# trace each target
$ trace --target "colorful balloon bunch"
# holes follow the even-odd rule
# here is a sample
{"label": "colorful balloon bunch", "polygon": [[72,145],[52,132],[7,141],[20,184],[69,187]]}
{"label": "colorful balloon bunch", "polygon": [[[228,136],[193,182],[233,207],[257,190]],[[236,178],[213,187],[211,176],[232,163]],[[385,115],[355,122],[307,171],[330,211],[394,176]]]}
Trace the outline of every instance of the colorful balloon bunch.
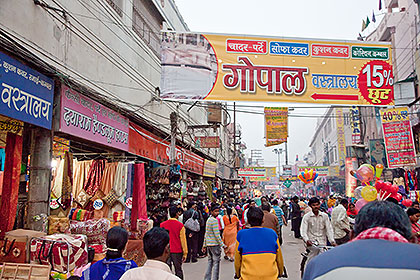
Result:
{"label": "colorful balloon bunch", "polygon": [[298,176],[299,180],[306,184],[312,183],[313,182],[317,179],[318,175],[313,169],[305,169],[305,171],[301,172]]}
{"label": "colorful balloon bunch", "polygon": [[398,194],[399,188],[399,187],[389,182],[384,182],[379,180],[375,182],[375,187],[379,195],[378,198],[380,200],[385,200],[389,198],[390,197],[396,199],[397,201],[401,201],[402,197],[402,196],[399,192]]}

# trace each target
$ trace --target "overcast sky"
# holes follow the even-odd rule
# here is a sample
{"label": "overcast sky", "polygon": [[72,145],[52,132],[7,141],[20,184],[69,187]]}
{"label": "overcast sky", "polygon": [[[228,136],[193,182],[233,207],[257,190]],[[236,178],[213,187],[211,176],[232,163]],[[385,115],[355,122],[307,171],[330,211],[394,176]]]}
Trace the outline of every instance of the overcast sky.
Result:
{"label": "overcast sky", "polygon": [[[193,32],[261,35],[312,38],[355,40],[361,30],[362,20],[369,16],[370,21],[374,10],[376,15],[377,25],[381,17],[378,10],[379,0],[265,0],[175,0],[178,7],[185,21]],[[284,106],[297,107],[291,114],[301,116],[289,118],[289,163],[294,163],[297,153],[302,160],[303,155],[309,151],[309,144],[315,131],[317,119],[312,116],[321,116],[326,108],[303,108],[303,104],[269,103],[262,103],[249,102],[238,104],[247,105]],[[237,120],[243,128],[243,141],[248,145],[247,154],[253,149],[262,149],[265,161],[265,166],[277,166],[277,157],[272,151],[274,147],[264,148],[264,119],[262,115],[238,113]],[[376,27],[374,23],[363,33],[364,37]],[[300,117],[304,115],[311,115],[311,117]],[[281,160],[284,165],[284,154]],[[263,109],[251,109],[255,111]]]}

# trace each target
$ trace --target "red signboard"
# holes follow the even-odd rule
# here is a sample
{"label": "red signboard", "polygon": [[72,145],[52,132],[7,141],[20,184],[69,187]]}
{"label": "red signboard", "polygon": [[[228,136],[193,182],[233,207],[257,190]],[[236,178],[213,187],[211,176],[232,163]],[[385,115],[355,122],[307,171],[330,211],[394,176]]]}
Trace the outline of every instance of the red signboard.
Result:
{"label": "red signboard", "polygon": [[207,137],[195,137],[195,144],[196,148],[219,148],[220,146],[220,138],[217,136],[211,136]]}
{"label": "red signboard", "polygon": [[313,57],[331,57],[344,58],[348,58],[350,53],[349,48],[349,46],[341,45],[337,45],[317,44],[312,44],[311,47],[311,52]]}
{"label": "red signboard", "polygon": [[[129,138],[129,152],[133,153],[140,156],[157,162],[163,164],[170,164],[169,156],[170,152],[170,142],[166,141],[159,137],[132,123],[130,123]],[[201,175],[203,174],[204,159],[192,152],[177,146],[176,149],[176,158],[177,162],[181,167],[181,169],[189,171]]]}
{"label": "red signboard", "polygon": [[267,41],[251,40],[245,40],[227,39],[226,44],[226,52],[243,53],[265,54],[267,53]]}

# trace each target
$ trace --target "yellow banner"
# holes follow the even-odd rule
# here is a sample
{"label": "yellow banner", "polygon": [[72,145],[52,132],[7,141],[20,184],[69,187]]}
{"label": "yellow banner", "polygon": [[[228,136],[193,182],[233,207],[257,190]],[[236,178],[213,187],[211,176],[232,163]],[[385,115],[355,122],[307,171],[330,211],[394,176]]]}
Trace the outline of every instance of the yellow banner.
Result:
{"label": "yellow banner", "polygon": [[341,108],[336,108],[335,113],[336,111],[336,115],[337,135],[337,142],[338,156],[339,170],[344,170],[345,168],[346,148],[344,126],[344,116],[343,109]]}
{"label": "yellow banner", "polygon": [[311,40],[293,38],[206,34],[163,32],[162,37],[162,64],[161,98],[172,99],[198,100],[253,101],[276,102],[297,102],[323,104],[382,105],[394,105],[393,74],[390,43],[378,42]]}
{"label": "yellow banner", "polygon": [[265,122],[266,142],[267,147],[280,144],[287,142],[288,132],[288,108],[282,107],[264,107]]}

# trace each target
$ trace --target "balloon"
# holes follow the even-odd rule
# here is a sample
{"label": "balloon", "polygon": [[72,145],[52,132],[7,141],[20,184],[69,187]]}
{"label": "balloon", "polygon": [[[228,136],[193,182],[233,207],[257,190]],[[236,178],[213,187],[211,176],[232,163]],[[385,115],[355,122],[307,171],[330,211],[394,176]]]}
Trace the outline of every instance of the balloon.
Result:
{"label": "balloon", "polygon": [[362,196],[364,200],[369,201],[367,202],[373,201],[377,199],[378,192],[377,191],[374,187],[370,186],[365,186],[361,191],[361,196]]}
{"label": "balloon", "polygon": [[413,201],[409,199],[405,199],[400,203],[403,203],[401,204],[405,206],[408,207],[412,206],[413,202]]}
{"label": "balloon", "polygon": [[402,195],[400,193],[397,193],[392,195],[390,196],[398,201],[398,202],[402,200]]}
{"label": "balloon", "polygon": [[374,174],[373,176],[373,171],[370,167],[366,165],[362,165],[357,169],[356,174],[357,178],[363,183],[368,183],[366,182],[372,181]]}
{"label": "balloon", "polygon": [[301,172],[298,176],[299,180],[306,184],[312,183],[318,176],[318,174],[312,169],[305,169],[305,171]]}
{"label": "balloon", "polygon": [[377,182],[376,180],[375,187],[376,188],[378,192],[382,190],[384,185],[384,182],[380,180],[378,180]]}
{"label": "balloon", "polygon": [[361,167],[364,166],[365,166],[371,169],[373,173],[374,171],[375,173],[375,171],[374,167],[370,164],[362,164]]}
{"label": "balloon", "polygon": [[362,192],[363,186],[361,186],[357,187],[354,191],[354,196],[357,200],[362,199],[361,190]]}
{"label": "balloon", "polygon": [[399,190],[399,187],[396,185],[392,185],[391,189],[390,187],[390,192],[393,194],[397,194]]}
{"label": "balloon", "polygon": [[382,164],[377,164],[376,167],[375,177],[378,179],[381,177],[384,167]]}
{"label": "balloon", "polygon": [[367,204],[368,204],[368,201],[367,201],[363,199],[359,199],[355,204],[355,208],[359,211],[361,210],[361,208]]}

